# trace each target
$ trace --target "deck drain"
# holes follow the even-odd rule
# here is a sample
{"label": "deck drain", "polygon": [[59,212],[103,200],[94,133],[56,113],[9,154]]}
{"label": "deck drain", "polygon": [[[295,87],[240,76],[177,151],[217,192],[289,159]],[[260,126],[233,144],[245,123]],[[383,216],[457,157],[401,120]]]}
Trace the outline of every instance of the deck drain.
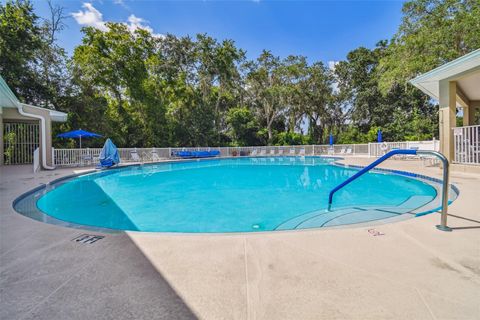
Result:
{"label": "deck drain", "polygon": [[92,244],[104,238],[106,236],[95,235],[87,234],[83,234],[81,235],[76,237],[71,240],[72,241],[79,242],[85,244]]}

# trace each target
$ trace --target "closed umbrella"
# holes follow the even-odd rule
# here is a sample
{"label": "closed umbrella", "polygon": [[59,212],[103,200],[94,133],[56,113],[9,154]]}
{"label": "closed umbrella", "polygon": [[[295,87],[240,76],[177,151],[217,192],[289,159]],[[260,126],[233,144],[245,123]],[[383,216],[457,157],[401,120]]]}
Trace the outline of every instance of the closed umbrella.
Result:
{"label": "closed umbrella", "polygon": [[379,142],[379,143],[383,141],[383,135],[381,130],[378,130],[377,135],[377,142]]}
{"label": "closed umbrella", "polygon": [[80,129],[76,130],[59,134],[58,133],[57,137],[64,138],[68,138],[79,139],[80,148],[82,148],[82,138],[89,138],[102,137],[102,135],[95,133],[90,132]]}

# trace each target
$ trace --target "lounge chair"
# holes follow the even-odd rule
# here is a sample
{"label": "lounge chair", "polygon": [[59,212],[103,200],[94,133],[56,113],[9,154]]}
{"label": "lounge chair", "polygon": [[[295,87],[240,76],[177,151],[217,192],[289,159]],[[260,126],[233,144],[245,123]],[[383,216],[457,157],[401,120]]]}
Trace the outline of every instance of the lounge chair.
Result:
{"label": "lounge chair", "polygon": [[343,147],[340,152],[340,155],[344,155],[346,153],[346,149],[347,148]]}
{"label": "lounge chair", "polygon": [[84,164],[91,164],[93,161],[94,160],[92,155],[90,154],[85,154],[81,156],[81,162],[82,166]]}
{"label": "lounge chair", "polygon": [[291,148],[289,151],[289,155],[294,156],[296,153],[294,148]]}
{"label": "lounge chair", "polygon": [[275,155],[275,149],[271,149],[270,151],[270,155]]}
{"label": "lounge chair", "polygon": [[161,161],[161,159],[158,154],[156,150],[154,149],[153,149],[150,156],[151,160],[151,161],[156,162]]}
{"label": "lounge chair", "polygon": [[257,149],[253,149],[250,155],[253,156],[257,156],[258,153]]}
{"label": "lounge chair", "polygon": [[130,152],[131,158],[134,162],[141,162],[142,160],[138,153],[136,149]]}
{"label": "lounge chair", "polygon": [[266,154],[266,149],[261,149],[260,154],[261,156],[265,156]]}
{"label": "lounge chair", "polygon": [[352,155],[352,148],[350,147],[348,147],[345,153],[347,155]]}
{"label": "lounge chair", "polygon": [[299,155],[301,156],[305,156],[305,150],[303,147],[301,150],[300,148]]}
{"label": "lounge chair", "polygon": [[279,149],[278,151],[278,155],[283,156],[284,152],[284,150],[283,149]]}

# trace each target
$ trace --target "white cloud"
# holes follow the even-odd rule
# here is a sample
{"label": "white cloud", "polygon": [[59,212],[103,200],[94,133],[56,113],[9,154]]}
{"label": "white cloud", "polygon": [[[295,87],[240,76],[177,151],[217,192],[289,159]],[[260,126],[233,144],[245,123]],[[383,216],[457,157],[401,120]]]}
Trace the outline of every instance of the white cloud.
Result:
{"label": "white cloud", "polygon": [[[77,23],[83,26],[92,26],[102,31],[107,31],[108,29],[106,23],[103,19],[103,14],[99,11],[90,3],[83,3],[82,7],[86,10],[80,10],[72,14]],[[164,35],[154,33],[153,29],[148,25],[148,21],[144,19],[131,14],[128,18],[125,24],[130,32],[133,33],[140,28],[149,32],[155,37],[164,37]],[[119,0],[117,1],[120,5],[124,1]]]}
{"label": "white cloud", "polygon": [[147,25],[143,24],[148,22],[144,19],[139,17],[137,17],[133,14],[132,14],[128,17],[128,21],[127,25],[129,29],[132,33],[137,30],[139,29],[143,29],[152,33],[153,33],[153,29]]}
{"label": "white cloud", "polygon": [[131,14],[128,18],[128,23],[126,24],[130,32],[134,33],[136,30],[141,29],[148,31],[155,37],[160,37],[160,38],[164,37],[164,35],[155,33],[151,27],[146,24],[149,22],[142,18],[138,17],[133,14]]}
{"label": "white cloud", "polygon": [[86,9],[84,11],[80,10],[77,12],[71,14],[77,22],[79,24],[83,26],[91,26],[103,31],[107,31],[107,28],[104,21],[103,22],[103,17],[102,13],[97,10],[91,3],[83,3],[82,7]]}

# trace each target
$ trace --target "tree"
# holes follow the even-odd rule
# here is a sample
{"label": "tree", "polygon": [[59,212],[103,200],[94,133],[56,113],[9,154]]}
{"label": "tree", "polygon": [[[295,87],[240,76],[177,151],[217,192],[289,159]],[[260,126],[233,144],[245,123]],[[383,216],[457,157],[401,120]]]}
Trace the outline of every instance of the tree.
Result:
{"label": "tree", "polygon": [[308,118],[309,124],[309,134],[313,142],[318,143],[323,143],[323,139],[326,135],[327,126],[333,127],[336,121],[342,122],[343,118],[342,112],[335,103],[333,88],[333,78],[331,73],[322,62],[317,62],[307,68],[307,74],[305,78],[300,84],[300,101],[299,103],[304,114]]}
{"label": "tree", "polygon": [[385,56],[381,59],[380,66],[382,73],[380,79],[380,86],[384,94],[396,84],[406,86],[408,81],[416,76],[472,51],[480,47],[480,2],[476,0],[412,0],[404,3],[402,10],[403,14],[403,19],[398,31],[390,42]]}
{"label": "tree", "polygon": [[107,32],[90,27],[82,29],[85,35],[81,45],[75,48],[73,59],[73,74],[81,82],[94,84],[96,89],[103,93],[108,105],[106,116],[112,124],[113,132],[108,132],[110,136],[114,137],[119,146],[128,146],[135,145],[139,146],[166,145],[167,139],[165,120],[165,102],[163,98],[162,82],[150,81],[150,69],[156,70],[155,54],[156,42],[160,40],[153,37],[150,32],[139,28],[132,33],[125,25],[116,23],[109,23]]}
{"label": "tree", "polygon": [[14,92],[22,101],[48,108],[54,108],[68,83],[68,76],[66,72],[66,52],[56,44],[56,34],[64,28],[63,8],[49,4],[51,15],[49,19],[41,19],[34,14],[31,2],[18,0],[14,2],[9,1],[4,5],[0,5],[0,72]]}
{"label": "tree", "polygon": [[232,139],[234,145],[239,146],[247,146],[256,145],[260,142],[257,134],[259,127],[254,115],[248,108],[244,107],[236,107],[230,109],[227,114],[226,120],[228,125],[229,133]]}
{"label": "tree", "polygon": [[0,73],[14,93],[21,99],[27,102],[33,102],[37,94],[39,85],[36,80],[36,71],[33,65],[36,63],[37,53],[42,46],[42,41],[38,18],[33,11],[33,5],[28,1],[18,1],[8,1],[4,4],[0,4]]}

